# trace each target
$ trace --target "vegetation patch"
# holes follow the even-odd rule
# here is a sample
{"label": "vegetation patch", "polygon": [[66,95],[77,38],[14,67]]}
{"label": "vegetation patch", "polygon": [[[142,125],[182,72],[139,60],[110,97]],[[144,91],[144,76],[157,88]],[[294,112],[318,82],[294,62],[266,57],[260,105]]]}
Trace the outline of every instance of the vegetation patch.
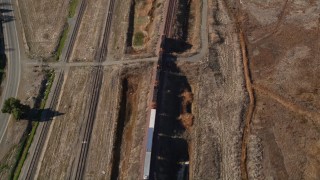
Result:
{"label": "vegetation patch", "polygon": [[144,32],[137,32],[136,34],[135,32],[133,45],[136,46],[142,46],[144,42],[144,37],[145,37],[143,33]]}
{"label": "vegetation patch", "polygon": [[71,0],[69,6],[69,10],[68,17],[70,18],[74,17],[74,16],[76,12],[77,6],[79,2],[79,0]]}
{"label": "vegetation patch", "polygon": [[68,35],[69,29],[69,25],[67,22],[62,33],[60,39],[58,46],[57,45],[56,51],[54,55],[54,59],[57,60],[59,60],[61,54],[63,49]]}

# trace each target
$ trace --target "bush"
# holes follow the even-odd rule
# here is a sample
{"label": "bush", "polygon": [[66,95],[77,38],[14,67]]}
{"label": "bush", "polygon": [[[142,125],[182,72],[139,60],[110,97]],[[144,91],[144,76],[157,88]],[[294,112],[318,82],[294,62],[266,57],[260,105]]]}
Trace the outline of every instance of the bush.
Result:
{"label": "bush", "polygon": [[136,34],[135,32],[134,39],[133,45],[136,46],[142,46],[144,42],[144,36],[143,32],[137,32]]}

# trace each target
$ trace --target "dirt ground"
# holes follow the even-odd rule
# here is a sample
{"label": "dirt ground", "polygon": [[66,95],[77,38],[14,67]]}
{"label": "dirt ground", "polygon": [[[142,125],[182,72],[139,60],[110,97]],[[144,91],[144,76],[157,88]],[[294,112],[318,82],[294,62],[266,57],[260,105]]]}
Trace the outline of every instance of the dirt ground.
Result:
{"label": "dirt ground", "polygon": [[[16,158],[21,140],[26,136],[25,132],[28,126],[28,121],[24,120],[17,121],[12,118],[9,123],[6,135],[5,135],[0,147],[0,179],[8,179],[9,174],[11,171],[16,161]],[[23,72],[24,76],[22,77],[21,82],[20,90],[17,97],[21,99],[21,103],[29,105],[33,107],[37,100],[40,91],[41,85],[44,79],[44,74],[39,68],[36,72],[31,68],[23,68]]]}
{"label": "dirt ground", "polygon": [[[115,11],[113,12],[118,15],[113,17],[112,27],[111,29],[112,33],[110,37],[109,46],[109,54],[112,58],[116,60],[141,58],[146,57],[155,56],[155,50],[160,33],[160,25],[162,17],[163,5],[163,0],[151,0],[145,1],[148,3],[143,3],[139,0],[135,0],[136,4],[134,9],[135,13],[133,13],[135,18],[130,20],[129,18],[131,0],[120,0],[115,2]],[[132,36],[138,30],[144,34],[144,45],[133,49],[131,47],[134,40]],[[129,30],[131,30],[132,34],[128,35]],[[131,21],[132,25],[133,26],[129,25],[129,21]],[[123,6],[124,3],[128,6]],[[140,53],[134,52],[136,51]]]}
{"label": "dirt ground", "polygon": [[24,29],[26,40],[27,45],[29,49],[27,53],[32,57],[42,58],[46,58],[51,57],[55,50],[60,38],[60,35],[64,27],[68,13],[69,1],[63,0],[18,0],[20,12]]}
{"label": "dirt ground", "polygon": [[189,179],[240,179],[241,175],[240,167],[241,145],[241,140],[243,129],[243,118],[247,102],[247,96],[244,87],[243,67],[240,54],[239,41],[234,27],[232,21],[234,20],[228,16],[227,10],[223,1],[209,1],[209,17],[214,18],[209,20],[209,56],[203,60],[201,64],[184,64],[178,65],[188,80],[192,90],[193,95],[192,112],[194,116],[193,126],[188,130],[189,144],[189,154],[190,160],[189,175]]}
{"label": "dirt ground", "polygon": [[104,27],[105,27],[108,8],[109,0],[97,0],[93,1],[88,1],[86,9],[84,13],[83,17],[78,34],[75,44],[71,59],[72,62],[85,61],[92,61],[95,57],[96,54],[99,49],[98,48],[102,40],[102,36],[104,32]]}
{"label": "dirt ground", "polygon": [[288,179],[320,179],[319,139],[320,115],[319,74],[320,68],[319,63],[320,13],[320,2],[298,0],[278,1],[274,0],[268,3],[242,1],[241,11],[244,17],[244,26],[247,36],[248,51],[252,76],[256,95],[256,107],[252,121],[248,165],[250,178],[257,179],[271,178]]}
{"label": "dirt ground", "polygon": [[47,144],[44,148],[44,154],[38,176],[39,179],[44,179],[48,177],[55,179],[65,179],[70,176],[71,170],[76,154],[74,149],[79,149],[82,140],[79,135],[81,130],[85,125],[83,118],[87,103],[89,87],[90,75],[89,77],[92,68],[86,67],[88,68],[71,68],[65,81],[66,82],[63,86],[57,110],[61,115],[54,118],[49,131],[50,135]]}
{"label": "dirt ground", "polygon": [[99,101],[97,115],[95,121],[86,167],[84,178],[89,179],[118,179],[139,179],[139,169],[141,165],[141,155],[142,145],[141,140],[144,137],[148,110],[148,97],[150,92],[149,83],[151,80],[151,64],[135,64],[135,65],[112,67],[106,67]]}

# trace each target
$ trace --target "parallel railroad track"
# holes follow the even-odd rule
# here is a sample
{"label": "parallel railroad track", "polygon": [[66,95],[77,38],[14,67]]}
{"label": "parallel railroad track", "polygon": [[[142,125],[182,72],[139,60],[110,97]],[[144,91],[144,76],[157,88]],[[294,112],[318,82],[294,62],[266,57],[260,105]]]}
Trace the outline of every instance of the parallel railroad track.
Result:
{"label": "parallel railroad track", "polygon": [[[88,114],[86,118],[86,122],[84,135],[82,141],[83,142],[81,146],[80,153],[76,170],[75,175],[75,179],[82,179],[83,177],[86,163],[88,152],[93,126],[97,108],[98,103],[98,99],[102,82],[103,74],[103,68],[100,64],[93,70],[92,74],[93,82],[90,90],[90,94],[91,98],[89,99],[89,103]],[[102,63],[106,58],[107,53],[108,49],[108,43],[110,35],[111,26],[112,20],[112,15],[114,8],[115,0],[111,0],[109,5],[107,17],[104,31],[100,48],[96,57],[95,62]]]}
{"label": "parallel railroad track", "polygon": [[88,154],[89,144],[93,128],[93,123],[95,118],[97,106],[98,104],[98,99],[103,75],[102,66],[97,66],[99,67],[94,67],[93,71],[93,75],[92,79],[93,83],[90,94],[91,94],[91,97],[89,101],[87,120],[85,128],[85,132],[82,141],[79,159],[76,171],[75,178],[76,179],[82,179],[83,174],[84,172],[87,154]]}
{"label": "parallel railroad track", "polygon": [[76,38],[78,34],[80,26],[84,13],[85,10],[87,5],[87,0],[82,0],[82,2],[80,8],[79,13],[76,20],[74,29],[71,35],[69,46],[68,45],[67,50],[65,58],[64,58],[63,62],[68,62],[70,57],[72,53]]}
{"label": "parallel railroad track", "polygon": [[[48,121],[44,122],[43,128],[41,130],[39,140],[36,145],[36,147],[33,155],[31,161],[30,165],[28,168],[26,178],[27,180],[32,179],[33,179],[37,169],[38,163],[42,149],[47,137],[48,131],[52,122],[49,118]],[[72,31],[70,42],[67,48],[66,56],[63,60],[64,63],[67,63],[71,55],[79,29],[82,19],[85,10],[87,5],[87,0],[83,0],[81,4],[80,9],[78,14],[73,32]],[[62,69],[58,76],[57,84],[54,90],[52,98],[49,107],[50,112],[47,112],[50,114],[43,114],[42,118],[49,117],[53,117],[54,115],[54,111],[58,101],[59,96],[63,82],[64,71]]]}
{"label": "parallel railroad track", "polygon": [[167,38],[171,38],[172,28],[173,19],[175,12],[177,1],[178,0],[170,0],[169,3],[166,19],[164,30],[164,36],[165,34]]}
{"label": "parallel railroad track", "polygon": [[[50,119],[45,119],[46,123],[45,121],[43,127],[41,130],[39,140],[36,145],[36,146],[33,157],[32,156],[31,162],[29,168],[27,172],[26,178],[27,180],[35,178],[33,176],[35,175],[38,163],[43,146],[46,140],[46,139],[51,123]],[[51,118],[53,117],[55,112],[54,112],[56,105],[57,105],[59,96],[63,81],[63,74],[65,74],[61,71],[58,76],[57,84],[52,96],[52,99],[49,106],[49,112],[44,112],[42,115],[42,117],[47,118],[47,117]]]}

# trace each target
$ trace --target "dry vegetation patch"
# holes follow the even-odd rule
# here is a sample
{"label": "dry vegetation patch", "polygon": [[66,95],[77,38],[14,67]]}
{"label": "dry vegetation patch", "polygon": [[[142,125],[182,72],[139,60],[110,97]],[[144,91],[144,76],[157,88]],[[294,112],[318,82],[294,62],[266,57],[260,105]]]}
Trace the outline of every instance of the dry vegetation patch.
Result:
{"label": "dry vegetation patch", "polygon": [[37,57],[46,58],[52,57],[58,45],[60,37],[64,27],[68,13],[69,1],[63,0],[18,0],[20,13],[21,15],[27,45],[29,49],[29,55],[33,57]]}
{"label": "dry vegetation patch", "polygon": [[[163,8],[164,0],[148,0],[144,1],[140,0],[120,0],[116,2],[115,9],[115,13],[118,14],[114,19],[112,26],[112,33],[110,41],[110,46],[111,48],[109,52],[115,59],[128,58],[130,59],[135,58],[149,57],[155,55],[155,50],[160,34],[160,25],[163,13]],[[123,4],[128,4],[128,6],[123,6]],[[122,13],[127,12],[129,13]]]}

